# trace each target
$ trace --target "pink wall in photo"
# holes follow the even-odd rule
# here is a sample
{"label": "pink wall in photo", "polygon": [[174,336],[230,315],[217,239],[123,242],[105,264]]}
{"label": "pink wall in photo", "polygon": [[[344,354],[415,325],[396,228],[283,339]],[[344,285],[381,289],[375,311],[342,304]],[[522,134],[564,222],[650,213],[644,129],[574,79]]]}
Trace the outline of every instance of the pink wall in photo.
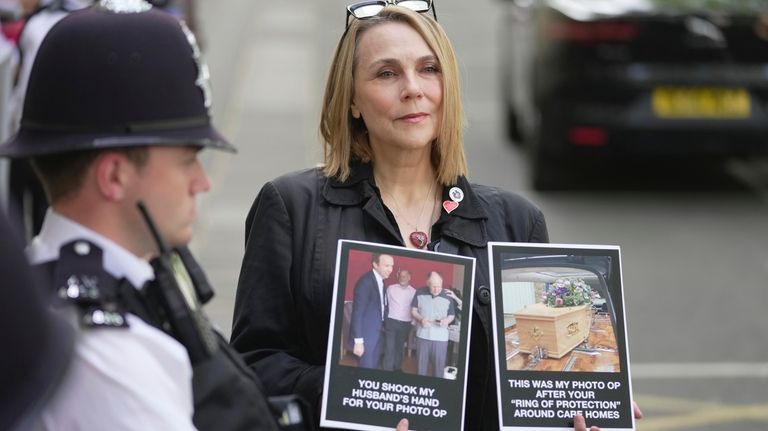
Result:
{"label": "pink wall in photo", "polygon": [[[397,271],[402,268],[410,270],[412,274],[411,284],[414,288],[418,289],[426,285],[427,274],[431,271],[437,271],[443,276],[443,287],[454,287],[454,278],[457,265],[445,262],[427,261],[423,259],[419,259],[399,256],[393,256],[394,260],[394,270],[388,279],[384,280],[384,285],[387,286],[397,283]],[[349,257],[348,274],[345,289],[345,300],[352,301],[354,287],[361,276],[366,272],[372,270],[372,252],[356,250],[350,250]],[[458,286],[459,290],[464,286]],[[463,280],[456,280],[460,283]]]}

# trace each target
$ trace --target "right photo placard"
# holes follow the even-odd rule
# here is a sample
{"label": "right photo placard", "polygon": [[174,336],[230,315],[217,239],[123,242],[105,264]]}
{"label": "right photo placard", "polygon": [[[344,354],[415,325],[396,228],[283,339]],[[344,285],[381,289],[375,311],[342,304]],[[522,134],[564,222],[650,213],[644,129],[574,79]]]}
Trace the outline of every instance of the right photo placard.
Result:
{"label": "right photo placard", "polygon": [[596,425],[605,430],[634,430],[630,375],[620,251],[618,246],[560,244],[490,243],[489,250],[491,266],[492,300],[500,423],[502,430],[572,430],[572,417],[578,414],[585,416],[588,425]]}

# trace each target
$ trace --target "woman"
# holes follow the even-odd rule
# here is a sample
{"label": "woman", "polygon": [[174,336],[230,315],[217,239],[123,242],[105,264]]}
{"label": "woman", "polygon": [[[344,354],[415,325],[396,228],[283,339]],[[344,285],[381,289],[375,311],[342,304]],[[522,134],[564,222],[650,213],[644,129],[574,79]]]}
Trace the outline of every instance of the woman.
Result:
{"label": "woman", "polygon": [[266,388],[276,394],[297,392],[319,408],[327,346],[337,244],[338,239],[359,240],[449,252],[476,258],[475,324],[472,329],[465,429],[498,430],[492,339],[487,241],[547,242],[548,236],[542,211],[521,197],[498,189],[469,183],[462,139],[463,118],[457,64],[451,44],[436,21],[430,1],[406,1],[399,6],[378,4],[371,12],[370,1],[348,6],[348,24],[333,58],[325,93],[320,129],[325,142],[324,166],[286,175],[266,184],[257,197],[246,220],[246,247],[236,298],[231,342],[263,379]]}

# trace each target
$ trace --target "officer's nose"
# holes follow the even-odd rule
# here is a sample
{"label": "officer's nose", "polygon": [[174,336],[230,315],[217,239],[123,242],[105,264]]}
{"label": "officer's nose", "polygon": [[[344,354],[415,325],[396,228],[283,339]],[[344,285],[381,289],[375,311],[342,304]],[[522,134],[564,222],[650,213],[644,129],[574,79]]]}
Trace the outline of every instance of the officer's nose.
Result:
{"label": "officer's nose", "polygon": [[192,179],[191,190],[192,194],[203,193],[208,191],[211,189],[211,185],[210,180],[202,165],[198,159],[196,164],[196,168]]}

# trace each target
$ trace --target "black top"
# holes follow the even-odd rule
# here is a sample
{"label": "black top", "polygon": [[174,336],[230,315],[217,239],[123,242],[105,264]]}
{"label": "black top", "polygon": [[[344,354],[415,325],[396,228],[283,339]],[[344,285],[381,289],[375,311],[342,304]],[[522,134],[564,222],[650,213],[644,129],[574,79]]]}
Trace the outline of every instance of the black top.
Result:
{"label": "black top", "polygon": [[[343,183],[325,177],[319,167],[282,176],[266,184],[256,197],[246,221],[246,246],[236,297],[231,342],[260,377],[271,394],[298,393],[319,408],[323,383],[332,300],[337,243],[339,239],[355,240],[402,246],[404,242],[390,211],[384,206],[374,182],[371,165],[355,164],[349,179]],[[472,184],[461,176],[456,185],[466,194],[458,207],[450,215],[444,211],[432,230],[430,248],[449,242],[456,246],[456,254],[473,257],[476,261],[474,316],[480,323],[473,325],[470,343],[470,359],[465,430],[498,430],[492,342],[493,338],[488,286],[490,275],[486,245],[490,241],[547,242],[548,236],[544,217],[539,209],[520,196],[497,188]],[[443,200],[448,200],[449,186],[443,190]]]}

